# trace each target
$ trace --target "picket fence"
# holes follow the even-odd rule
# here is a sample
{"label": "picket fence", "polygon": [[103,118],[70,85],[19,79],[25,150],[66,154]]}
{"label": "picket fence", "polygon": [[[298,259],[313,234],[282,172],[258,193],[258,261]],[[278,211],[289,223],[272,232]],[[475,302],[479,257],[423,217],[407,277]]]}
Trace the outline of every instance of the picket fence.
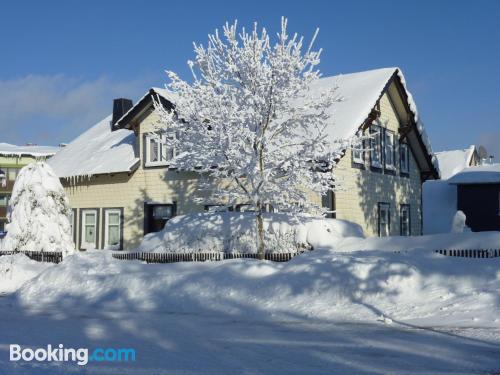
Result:
{"label": "picket fence", "polygon": [[0,256],[5,255],[11,255],[21,253],[25,255],[29,258],[36,261],[41,262],[59,263],[63,260],[63,256],[61,252],[54,252],[34,251],[0,251]]}
{"label": "picket fence", "polygon": [[446,250],[435,250],[435,252],[445,256],[459,257],[470,258],[491,258],[500,257],[500,249],[448,249]]}
{"label": "picket fence", "polygon": [[[220,252],[196,253],[147,253],[143,252],[129,253],[114,252],[112,256],[117,259],[124,260],[140,260],[149,263],[164,263],[187,262],[219,261],[233,259],[257,259],[259,258],[258,254],[250,253],[224,253]],[[295,256],[300,254],[300,252],[290,252],[286,253],[264,253],[264,259],[276,262],[286,262],[290,260]]]}

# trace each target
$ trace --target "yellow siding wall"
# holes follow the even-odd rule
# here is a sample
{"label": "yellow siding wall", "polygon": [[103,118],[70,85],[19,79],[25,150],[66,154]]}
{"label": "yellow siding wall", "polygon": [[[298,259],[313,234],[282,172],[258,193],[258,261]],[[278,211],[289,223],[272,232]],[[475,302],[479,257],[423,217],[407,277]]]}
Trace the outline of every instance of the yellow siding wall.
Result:
{"label": "yellow siding wall", "polygon": [[[89,179],[83,179],[75,185],[69,185],[63,181],[72,208],[100,208],[100,214],[98,236],[99,249],[102,247],[104,233],[102,226],[104,215],[103,208],[124,208],[124,225],[123,232],[125,249],[135,248],[139,243],[144,235],[143,227],[144,223],[144,202],[170,203],[177,202],[177,214],[189,213],[203,210],[203,206],[194,203],[193,199],[197,192],[198,177],[195,173],[168,171],[164,167],[156,168],[144,168],[141,159],[141,164],[135,172],[129,175],[125,173],[95,176]],[[139,136],[140,144],[140,155],[143,155],[142,134],[152,130],[152,125],[155,119],[155,115],[151,114],[141,123]],[[77,246],[79,243],[80,212],[78,212],[76,222],[76,228]]]}
{"label": "yellow siding wall", "polygon": [[[367,236],[378,236],[378,202],[390,203],[390,235],[400,235],[400,219],[399,212],[401,204],[409,204],[411,217],[411,235],[421,235],[421,192],[420,171],[410,151],[410,172],[409,177],[400,177],[399,172],[399,148],[396,159],[398,167],[396,175],[385,174],[371,171],[369,163],[369,152],[365,152],[365,169],[352,167],[352,156],[351,151],[347,151],[345,156],[341,159],[335,172],[341,190],[336,192],[336,218],[351,221],[360,224]],[[397,144],[399,121],[388,96],[384,94],[381,98],[380,103],[381,116],[374,124],[395,132]],[[320,203],[320,197],[316,196],[315,200]]]}

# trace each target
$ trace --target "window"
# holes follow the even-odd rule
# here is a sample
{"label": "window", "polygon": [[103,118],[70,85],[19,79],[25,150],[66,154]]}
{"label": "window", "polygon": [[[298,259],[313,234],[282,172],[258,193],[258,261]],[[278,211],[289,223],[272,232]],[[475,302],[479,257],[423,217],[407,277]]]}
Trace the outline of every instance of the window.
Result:
{"label": "window", "polygon": [[93,249],[97,248],[98,226],[98,209],[82,209],[81,212],[81,238],[80,242],[81,244],[80,249]]}
{"label": "window", "polygon": [[381,159],[382,155],[381,153],[382,149],[381,146],[382,132],[380,127],[376,126],[372,126],[370,129],[371,138],[370,139],[370,145],[371,165],[372,167],[381,168],[382,166]]}
{"label": "window", "polygon": [[500,217],[500,190],[498,193],[498,214]]}
{"label": "window", "polygon": [[168,165],[168,163],[175,155],[175,150],[171,147],[167,146],[167,139],[171,138],[173,135],[165,134],[152,134],[154,133],[146,135],[145,140],[145,166],[163,166]]}
{"label": "window", "polygon": [[322,195],[322,207],[326,213],[326,217],[329,218],[334,218],[336,217],[335,208],[335,194],[333,191],[329,190],[325,195]]}
{"label": "window", "polygon": [[9,201],[9,195],[7,194],[0,194],[0,207],[3,207],[8,205]]}
{"label": "window", "polygon": [[5,222],[4,220],[0,220],[0,232],[5,232]]}
{"label": "window", "polygon": [[357,142],[353,144],[352,149],[352,159],[355,164],[364,164],[364,159],[363,142],[359,140]]}
{"label": "window", "polygon": [[104,236],[104,249],[118,250],[122,248],[122,209],[120,208],[112,209],[104,209],[104,219],[105,223],[104,228],[105,231]]}
{"label": "window", "polygon": [[411,234],[410,217],[410,206],[406,204],[404,204],[400,206],[400,235],[403,236],[410,236]]}
{"label": "window", "polygon": [[384,146],[385,151],[385,159],[384,157],[385,163],[385,168],[394,170],[396,165],[395,164],[394,155],[395,151],[395,147],[394,138],[395,136],[393,132],[385,130],[385,148]]}
{"label": "window", "polygon": [[175,202],[171,204],[155,203],[145,202],[144,210],[145,214],[144,219],[144,232],[145,234],[153,232],[157,232],[163,229],[168,220],[175,216],[177,210],[177,206]]}
{"label": "window", "polygon": [[378,206],[378,235],[381,237],[389,236],[390,232],[390,205],[387,203],[379,203]]}
{"label": "window", "polygon": [[401,143],[400,146],[400,165],[401,173],[409,174],[409,149],[407,144],[405,143]]}

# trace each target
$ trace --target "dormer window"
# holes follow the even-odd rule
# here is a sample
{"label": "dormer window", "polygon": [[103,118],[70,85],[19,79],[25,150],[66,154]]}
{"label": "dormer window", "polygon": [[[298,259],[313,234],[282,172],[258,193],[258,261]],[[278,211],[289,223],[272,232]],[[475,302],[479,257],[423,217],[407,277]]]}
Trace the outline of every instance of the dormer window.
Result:
{"label": "dormer window", "polygon": [[170,135],[164,134],[150,133],[145,136],[145,167],[158,166],[164,166],[168,165],[170,161],[175,155],[175,151],[172,147],[167,144],[167,137]]}

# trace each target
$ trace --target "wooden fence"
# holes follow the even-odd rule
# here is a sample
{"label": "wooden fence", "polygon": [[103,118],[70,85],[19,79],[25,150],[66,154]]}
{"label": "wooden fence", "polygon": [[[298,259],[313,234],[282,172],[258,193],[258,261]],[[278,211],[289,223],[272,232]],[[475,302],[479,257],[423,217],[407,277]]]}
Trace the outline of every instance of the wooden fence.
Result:
{"label": "wooden fence", "polygon": [[447,250],[435,250],[435,252],[442,255],[455,257],[476,258],[489,258],[500,257],[500,249],[449,249]]}
{"label": "wooden fence", "polygon": [[[258,259],[258,254],[246,253],[224,253],[220,252],[214,253],[146,253],[142,252],[130,253],[121,253],[115,252],[111,255],[116,259],[125,260],[140,260],[149,263],[164,263],[187,262],[219,261],[231,259],[240,259],[245,258]],[[265,253],[265,259],[276,262],[285,262],[300,254],[299,252],[294,252],[292,253]]]}
{"label": "wooden fence", "polygon": [[63,260],[62,252],[53,252],[33,251],[0,251],[0,256],[5,255],[11,255],[20,253],[25,255],[29,258],[36,261],[40,262],[44,262],[59,263]]}

